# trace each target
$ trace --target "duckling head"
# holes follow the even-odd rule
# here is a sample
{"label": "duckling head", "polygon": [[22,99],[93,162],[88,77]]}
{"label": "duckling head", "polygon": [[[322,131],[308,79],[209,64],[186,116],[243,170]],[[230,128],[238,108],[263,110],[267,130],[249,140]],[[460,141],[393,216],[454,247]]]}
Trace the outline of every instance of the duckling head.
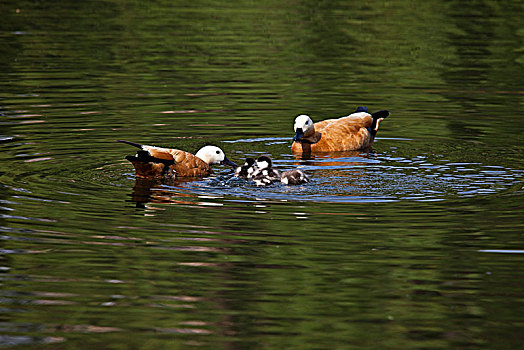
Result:
{"label": "duckling head", "polygon": [[244,164],[244,166],[249,167],[254,166],[256,162],[254,158],[249,157],[247,158],[246,159],[246,160]]}
{"label": "duckling head", "polygon": [[254,158],[248,157],[245,162],[242,166],[238,166],[236,170],[235,171],[234,176],[245,178],[251,178],[253,173],[257,170],[256,164],[256,160]]}
{"label": "duckling head", "polygon": [[272,167],[272,161],[270,157],[266,156],[261,156],[257,159],[256,163],[259,170],[267,169]]}
{"label": "duckling head", "polygon": [[300,115],[295,118],[294,127],[295,135],[293,139],[295,141],[301,141],[302,137],[304,136],[308,136],[314,134],[315,130],[314,128],[314,124],[310,117],[307,115]]}
{"label": "duckling head", "polygon": [[203,146],[196,154],[196,156],[204,161],[210,165],[213,164],[222,164],[231,166],[236,168],[236,164],[228,159],[223,151],[219,147],[213,146]]}

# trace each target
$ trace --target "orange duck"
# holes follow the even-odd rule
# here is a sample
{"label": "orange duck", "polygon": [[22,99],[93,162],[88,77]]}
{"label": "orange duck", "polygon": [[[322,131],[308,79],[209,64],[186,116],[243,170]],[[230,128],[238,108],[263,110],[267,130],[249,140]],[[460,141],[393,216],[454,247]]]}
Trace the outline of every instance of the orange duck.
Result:
{"label": "orange duck", "polygon": [[236,164],[229,160],[221,149],[215,146],[206,146],[200,149],[195,155],[181,150],[144,145],[122,140],[116,140],[119,142],[125,143],[136,147],[140,149],[135,156],[127,156],[126,159],[130,161],[134,166],[137,177],[146,178],[152,178],[165,177],[169,178],[182,177],[204,177],[210,175],[212,172],[210,165],[215,164],[223,164],[231,166],[236,166]]}
{"label": "orange duck", "polygon": [[358,107],[356,111],[348,116],[337,119],[330,119],[314,123],[308,115],[300,115],[296,117],[294,125],[295,135],[293,139],[292,150],[293,153],[329,152],[360,150],[370,148],[373,142],[381,121],[386,118],[390,113],[386,110],[382,110],[369,115],[366,107]]}

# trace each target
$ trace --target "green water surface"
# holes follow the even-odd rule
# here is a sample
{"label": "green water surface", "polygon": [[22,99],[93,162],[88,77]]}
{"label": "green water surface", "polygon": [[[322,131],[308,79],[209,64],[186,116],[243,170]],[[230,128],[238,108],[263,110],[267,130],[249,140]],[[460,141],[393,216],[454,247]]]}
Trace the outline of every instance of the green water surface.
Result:
{"label": "green water surface", "polygon": [[[68,349],[519,349],[523,344],[524,182],[524,39],[523,4],[519,1],[164,1],[6,1],[0,3],[0,175],[0,346],[9,348]],[[231,178],[231,170],[219,165],[211,178],[169,182],[136,180],[131,165],[123,158],[136,151],[116,139],[194,151],[208,143],[219,145],[237,164],[249,156],[270,155],[279,171],[301,166],[312,182],[296,188],[277,184],[265,189]],[[347,115],[358,106],[390,110],[371,151],[324,155],[306,159],[290,155],[294,116],[305,113],[316,120]]]}

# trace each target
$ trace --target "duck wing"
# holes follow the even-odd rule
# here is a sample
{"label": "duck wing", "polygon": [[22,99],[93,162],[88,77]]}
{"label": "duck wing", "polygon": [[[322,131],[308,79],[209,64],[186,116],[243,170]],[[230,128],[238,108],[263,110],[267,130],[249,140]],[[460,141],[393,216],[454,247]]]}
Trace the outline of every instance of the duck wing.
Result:
{"label": "duck wing", "polygon": [[315,123],[315,130],[321,132],[325,131],[330,133],[334,133],[339,132],[343,134],[353,133],[357,132],[361,128],[367,128],[372,126],[373,120],[372,116],[365,112],[358,112],[347,116],[336,119],[331,119],[325,120]]}
{"label": "duck wing", "polygon": [[321,133],[321,140],[316,144],[311,145],[311,150],[324,152],[361,149],[370,145],[372,141],[372,137],[369,130],[373,123],[373,119],[370,114],[363,112],[358,112],[342,118],[325,120],[315,124],[315,130]]}

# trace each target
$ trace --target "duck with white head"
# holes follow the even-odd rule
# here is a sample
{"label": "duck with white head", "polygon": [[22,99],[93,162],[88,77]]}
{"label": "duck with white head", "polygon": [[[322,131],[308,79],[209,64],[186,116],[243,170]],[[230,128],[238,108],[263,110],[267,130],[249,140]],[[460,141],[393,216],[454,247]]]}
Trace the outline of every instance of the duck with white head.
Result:
{"label": "duck with white head", "polygon": [[373,143],[380,124],[389,114],[388,110],[382,110],[369,115],[366,107],[358,107],[356,111],[348,116],[335,119],[329,119],[314,123],[310,117],[304,114],[300,115],[295,118],[294,127],[295,135],[293,138],[292,153],[329,152],[359,150],[369,149]]}
{"label": "duck with white head", "polygon": [[236,164],[228,159],[223,151],[219,147],[210,145],[202,147],[195,155],[182,150],[144,145],[127,141],[119,140],[117,141],[131,145],[140,149],[135,156],[127,156],[126,159],[130,161],[134,166],[137,177],[149,178],[164,177],[202,177],[209,176],[212,172],[210,165],[217,164],[221,164],[236,167]]}

